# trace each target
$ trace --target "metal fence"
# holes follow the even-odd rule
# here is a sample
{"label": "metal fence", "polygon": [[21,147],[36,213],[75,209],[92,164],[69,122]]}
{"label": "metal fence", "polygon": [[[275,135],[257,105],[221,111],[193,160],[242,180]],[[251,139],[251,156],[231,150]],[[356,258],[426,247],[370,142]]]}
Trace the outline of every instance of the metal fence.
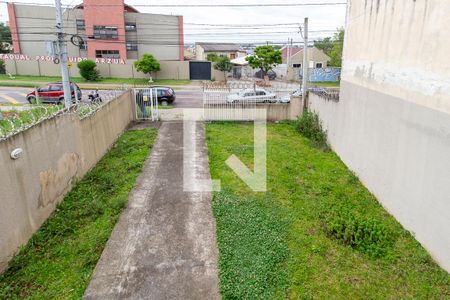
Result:
{"label": "metal fence", "polygon": [[239,82],[217,83],[205,83],[203,87],[203,99],[204,119],[207,121],[252,121],[261,116],[258,110],[263,105],[279,103],[288,103],[292,94],[300,88],[298,84],[294,84],[282,82],[272,82],[266,85],[261,82],[247,82],[237,81]]}
{"label": "metal fence", "polygon": [[309,92],[319,96],[328,100],[337,101],[335,102],[339,101],[340,97],[340,93],[339,89],[322,88],[314,87],[316,88],[311,88],[310,87]]}
{"label": "metal fence", "polygon": [[157,88],[136,88],[132,90],[134,93],[136,117],[137,120],[148,120],[157,121],[159,118],[159,114],[157,94]]}

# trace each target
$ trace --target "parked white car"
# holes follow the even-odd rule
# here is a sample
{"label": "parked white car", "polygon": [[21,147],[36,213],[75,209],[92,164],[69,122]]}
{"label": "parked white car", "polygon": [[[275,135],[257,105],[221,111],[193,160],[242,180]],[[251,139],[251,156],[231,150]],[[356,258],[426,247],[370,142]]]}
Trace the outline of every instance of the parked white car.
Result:
{"label": "parked white car", "polygon": [[287,95],[281,97],[279,100],[280,103],[290,103],[291,99],[291,97],[301,97],[303,92],[301,88]]}
{"label": "parked white car", "polygon": [[277,101],[277,97],[275,93],[270,92],[263,89],[247,89],[239,92],[238,93],[227,96],[227,102],[230,103],[246,102],[246,101],[250,102],[265,103],[272,103]]}

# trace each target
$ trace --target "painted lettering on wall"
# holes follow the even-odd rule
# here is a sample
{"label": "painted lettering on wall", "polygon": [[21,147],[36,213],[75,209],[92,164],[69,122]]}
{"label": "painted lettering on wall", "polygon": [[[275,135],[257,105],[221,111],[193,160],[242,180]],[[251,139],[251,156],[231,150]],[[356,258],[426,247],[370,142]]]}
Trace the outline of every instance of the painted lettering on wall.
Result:
{"label": "painted lettering on wall", "polygon": [[[51,62],[55,60],[55,58],[51,56],[31,56],[20,54],[0,54],[0,59],[6,60],[27,61],[44,61]],[[124,59],[102,58],[97,58],[96,57],[95,62],[99,64],[126,64],[125,60]],[[75,57],[69,57],[68,60],[72,63],[77,63],[87,59],[89,58]]]}

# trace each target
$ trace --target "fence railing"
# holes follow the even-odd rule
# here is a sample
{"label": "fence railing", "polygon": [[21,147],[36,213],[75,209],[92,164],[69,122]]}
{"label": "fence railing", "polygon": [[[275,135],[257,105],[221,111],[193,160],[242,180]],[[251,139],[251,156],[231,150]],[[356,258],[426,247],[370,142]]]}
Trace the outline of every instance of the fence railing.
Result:
{"label": "fence railing", "polygon": [[133,88],[133,93],[135,108],[136,116],[135,116],[137,120],[148,120],[157,121],[159,118],[159,111],[157,94],[158,90],[155,88]]}
{"label": "fence railing", "polygon": [[230,82],[226,83],[205,83],[203,87],[203,101],[204,117],[206,121],[217,121],[221,120],[232,121],[250,121],[260,117],[260,110],[266,105],[274,104],[281,105],[287,105],[290,101],[291,95],[300,88],[297,84],[293,84],[281,82],[271,82],[270,85],[263,85],[257,82]]}
{"label": "fence railing", "polygon": [[339,101],[340,97],[340,91],[337,89],[324,88],[314,87],[316,88],[311,88],[310,87],[309,92],[319,96],[328,100],[337,101]]}

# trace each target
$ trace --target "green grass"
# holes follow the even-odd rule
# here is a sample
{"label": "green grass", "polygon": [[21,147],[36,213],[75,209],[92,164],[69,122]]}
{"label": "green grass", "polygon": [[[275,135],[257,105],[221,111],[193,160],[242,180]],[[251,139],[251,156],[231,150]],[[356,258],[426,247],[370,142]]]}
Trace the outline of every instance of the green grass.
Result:
{"label": "green grass", "polygon": [[[38,82],[47,83],[61,81],[61,77],[55,76],[33,76],[15,75],[13,80],[7,75],[0,75],[0,81],[8,81],[7,83],[3,82],[0,84],[4,86],[6,85],[11,86],[10,84],[18,84],[15,86],[24,86],[20,84],[26,84],[26,87],[32,87],[36,84],[28,83],[20,83],[14,81],[21,81]],[[76,83],[93,85],[98,84],[125,84],[148,85],[148,79],[119,78],[102,78],[98,81],[92,82],[84,79],[80,77],[72,77],[71,80]],[[174,80],[154,79],[153,85],[186,85],[190,83],[190,80]]]}
{"label": "green grass", "polygon": [[[348,170],[335,153],[319,149],[309,140],[298,134],[293,123],[268,124],[268,191],[264,193],[254,193],[224,164],[230,155],[235,154],[250,168],[253,164],[253,125],[238,123],[213,123],[207,125],[207,138],[212,178],[221,180],[223,191],[214,195],[213,210],[217,223],[221,292],[224,299],[412,299],[444,299],[450,296],[450,275],[436,265],[419,243],[392,217],[383,208],[352,172]],[[368,236],[367,232],[374,233],[375,237]]]}
{"label": "green grass", "polygon": [[314,87],[314,86],[325,87],[340,87],[340,82],[311,82],[310,81],[309,86]]}
{"label": "green grass", "polygon": [[66,196],[55,212],[40,229],[12,260],[8,270],[0,278],[0,299],[80,299],[88,285],[93,270],[117,221],[122,210],[127,203],[128,195],[131,190],[148,154],[156,136],[156,129],[146,129],[139,131],[129,131],[124,133],[112,148],[82,180],[78,182]]}
{"label": "green grass", "polygon": [[[0,86],[3,87],[30,87],[28,88],[40,87],[41,85],[42,84],[31,83],[21,82],[17,82],[12,81],[8,82],[0,82]],[[4,80],[2,79],[0,79],[0,80]]]}

